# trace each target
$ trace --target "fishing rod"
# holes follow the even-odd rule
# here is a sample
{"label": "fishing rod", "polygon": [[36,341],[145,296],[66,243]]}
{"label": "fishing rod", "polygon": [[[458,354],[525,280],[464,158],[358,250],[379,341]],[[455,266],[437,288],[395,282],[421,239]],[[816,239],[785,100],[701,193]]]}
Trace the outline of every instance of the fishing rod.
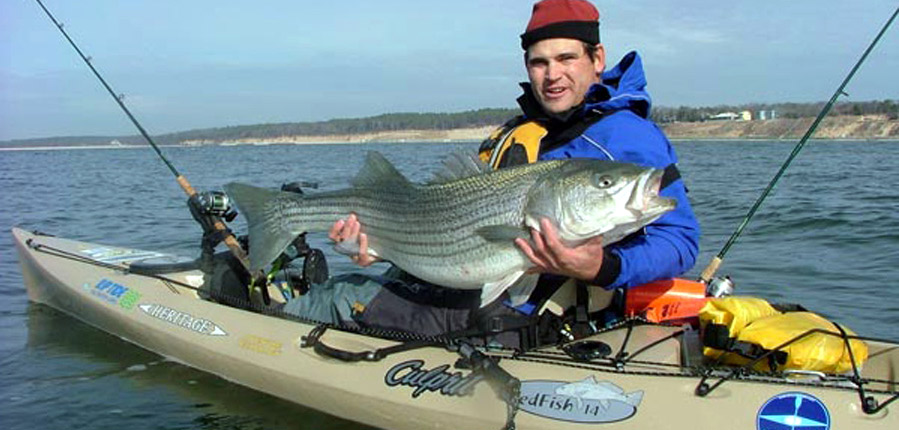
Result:
{"label": "fishing rod", "polygon": [[783,164],[744,218],[741,223],[718,254],[711,261],[701,274],[699,280],[707,284],[715,274],[722,262],[725,255],[736,241],[758,209],[777,183],[783,174],[813,134],[823,119],[828,113],[841,95],[847,95],[844,89],[892,23],[899,14],[899,6],[892,15],[845,78],[824,107]]}
{"label": "fishing rod", "polygon": [[124,103],[124,96],[116,93],[93,65],[90,58],[85,55],[65,30],[63,24],[59,22],[40,0],[35,0],[81,58],[124,112],[175,177],[177,182],[192,202],[210,210],[205,211],[203,218],[208,217],[208,222],[197,219],[204,226],[204,230],[209,229],[222,240],[249,273],[250,273],[248,256],[232,233],[227,228],[222,220],[222,216],[228,217],[227,211],[222,207],[227,205],[222,201],[220,196],[200,195],[164,155],[144,128],[130,111]]}

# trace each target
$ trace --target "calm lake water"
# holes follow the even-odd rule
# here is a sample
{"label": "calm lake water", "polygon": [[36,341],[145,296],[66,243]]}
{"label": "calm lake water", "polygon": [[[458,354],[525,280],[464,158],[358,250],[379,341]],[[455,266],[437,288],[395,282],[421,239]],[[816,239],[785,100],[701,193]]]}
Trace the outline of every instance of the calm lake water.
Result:
{"label": "calm lake water", "polygon": [[[289,429],[330,429],[361,428],[357,424],[314,412],[163,359],[44,306],[28,302],[9,231],[12,225],[92,242],[196,255],[201,232],[185,206],[185,197],[166,168],[149,148],[140,149],[0,151],[0,404],[0,428],[9,429]],[[899,339],[899,142],[813,142],[809,143],[727,256],[719,273],[731,275],[740,294],[764,296],[773,301],[800,303],[867,336]],[[323,189],[342,187],[358,169],[367,150],[381,151],[412,179],[424,180],[452,150],[476,151],[477,143],[328,145],[191,148],[164,148],[165,153],[198,190],[218,189],[227,182],[240,181],[270,187],[297,180],[318,181]],[[676,142],[682,172],[703,231],[701,258],[688,276],[695,277],[723,245],[794,146],[795,142],[739,141],[717,142]],[[329,254],[332,272],[353,270],[347,259],[332,254],[321,236],[311,240]]]}

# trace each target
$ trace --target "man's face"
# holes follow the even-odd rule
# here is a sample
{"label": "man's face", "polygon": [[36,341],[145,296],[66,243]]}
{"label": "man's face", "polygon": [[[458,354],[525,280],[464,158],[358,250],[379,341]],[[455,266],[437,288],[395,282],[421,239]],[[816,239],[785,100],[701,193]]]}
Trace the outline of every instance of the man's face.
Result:
{"label": "man's face", "polygon": [[526,67],[535,97],[548,114],[561,114],[580,104],[584,100],[586,93],[591,85],[600,81],[599,76],[604,68],[604,48],[598,44],[593,61],[586,51],[583,42],[574,39],[560,38],[540,40],[527,48]]}

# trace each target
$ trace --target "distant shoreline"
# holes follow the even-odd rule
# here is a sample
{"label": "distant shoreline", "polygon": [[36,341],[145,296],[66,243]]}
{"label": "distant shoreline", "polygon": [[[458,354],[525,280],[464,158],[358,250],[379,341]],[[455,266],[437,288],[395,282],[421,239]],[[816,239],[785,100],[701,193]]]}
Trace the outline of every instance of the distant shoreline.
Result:
{"label": "distant shoreline", "polygon": [[[498,125],[440,130],[399,130],[344,134],[322,135],[248,136],[237,139],[196,139],[182,140],[177,144],[159,145],[170,147],[214,146],[228,146],[251,145],[255,146],[282,145],[386,143],[427,142],[441,143],[480,142],[492,133]],[[770,120],[682,122],[659,124],[670,140],[681,142],[687,141],[770,140],[798,141],[811,125],[814,118],[801,118],[793,119],[779,118]],[[814,140],[857,141],[899,140],[899,120],[890,119],[883,115],[843,115],[826,118],[820,125],[813,136]],[[53,144],[53,137],[37,142],[27,141],[0,144],[0,151],[47,149],[113,149],[146,147],[145,143],[120,143],[116,139],[105,145],[95,142],[104,138],[85,139],[85,144]],[[62,140],[69,138],[56,138]]]}
{"label": "distant shoreline", "polygon": [[[408,143],[429,143],[433,144],[450,143],[477,143],[481,140],[471,139],[469,140],[455,140],[450,142],[435,140],[419,140],[402,142],[398,141],[333,142],[289,142],[267,143],[251,143],[207,145],[156,145],[161,148],[170,148],[209,147],[213,146],[218,147],[277,146],[301,146],[324,145],[362,145],[370,143],[383,143],[387,144]],[[118,146],[87,145],[83,146],[41,146],[8,148],[0,147],[0,152],[49,151],[78,150],[129,150],[147,149],[149,145],[130,145]],[[798,142],[799,138],[669,138],[670,142],[679,143],[702,142],[720,142],[724,143],[731,142],[781,142],[785,143]],[[865,143],[878,141],[889,142],[899,142],[899,137],[881,138],[823,138],[813,137],[810,141],[827,142],[856,143]]]}

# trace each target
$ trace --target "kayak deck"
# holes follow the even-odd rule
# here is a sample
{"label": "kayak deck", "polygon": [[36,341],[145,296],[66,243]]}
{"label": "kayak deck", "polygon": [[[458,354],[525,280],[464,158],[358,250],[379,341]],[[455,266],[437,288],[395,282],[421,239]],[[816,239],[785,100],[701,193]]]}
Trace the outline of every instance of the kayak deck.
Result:
{"label": "kayak deck", "polygon": [[[128,273],[129,263],[164,255],[159,253],[106,246],[35,234],[13,229],[29,299],[53,307],[148,350],[252,388],[347,419],[390,429],[447,428],[502,428],[507,416],[506,404],[486,380],[460,363],[458,352],[436,345],[397,352],[377,361],[362,360],[350,363],[321,355],[304,343],[317,325],[228,306],[202,299],[197,289],[202,283],[202,272],[191,270],[154,277]],[[551,346],[523,353],[510,350],[482,351],[497,360],[501,368],[522,382],[515,420],[518,428],[577,428],[586,423],[615,422],[618,428],[755,428],[756,420],[781,398],[799,395],[828,411],[832,428],[896,428],[899,422],[895,408],[888,405],[898,394],[895,375],[899,369],[899,344],[868,339],[869,358],[861,370],[861,385],[843,375],[800,373],[781,375],[734,372],[732,368],[710,369],[683,365],[683,328],[630,321],[584,339],[608,345],[611,355],[585,361],[576,359],[559,347]],[[359,353],[398,346],[399,342],[341,330],[327,330],[318,340],[332,348]],[[874,413],[865,413],[861,399],[871,397],[881,408]],[[695,393],[703,382],[712,389],[702,396]]]}

